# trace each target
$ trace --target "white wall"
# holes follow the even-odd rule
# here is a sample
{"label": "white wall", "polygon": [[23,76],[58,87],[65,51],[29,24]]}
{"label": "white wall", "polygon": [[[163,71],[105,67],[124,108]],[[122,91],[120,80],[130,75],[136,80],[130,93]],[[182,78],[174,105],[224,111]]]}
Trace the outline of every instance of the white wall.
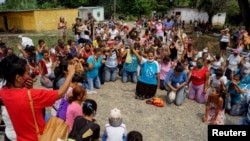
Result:
{"label": "white wall", "polygon": [[[100,7],[93,9],[93,15],[95,18],[97,22],[104,21],[104,8],[103,7]],[[99,12],[99,16],[98,18],[98,14]]]}
{"label": "white wall", "polygon": [[192,21],[200,19],[202,21],[203,19],[206,23],[208,20],[208,14],[205,12],[201,12],[203,11],[199,12],[199,11],[195,9],[185,8],[175,8],[174,10],[170,10],[168,13],[168,15],[171,15],[174,11],[174,15],[177,12],[181,12],[181,18],[182,22],[184,19],[186,23],[189,23],[191,19]]}
{"label": "white wall", "polygon": [[[105,20],[104,19],[104,8],[102,7],[80,7],[79,9],[78,7],[79,17],[79,18],[83,18],[81,19],[86,20],[87,18],[87,13],[91,12],[93,16],[94,16],[97,21],[97,22]],[[100,15],[98,18],[98,13],[100,13]]]}
{"label": "white wall", "polygon": [[212,17],[212,25],[214,25],[223,26],[225,23],[226,17],[226,13],[218,13]]}

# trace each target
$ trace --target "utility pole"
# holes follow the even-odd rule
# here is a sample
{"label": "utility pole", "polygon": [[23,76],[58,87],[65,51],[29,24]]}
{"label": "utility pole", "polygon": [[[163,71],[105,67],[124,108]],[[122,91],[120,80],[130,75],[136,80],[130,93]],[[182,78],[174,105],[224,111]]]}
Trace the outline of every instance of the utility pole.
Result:
{"label": "utility pole", "polygon": [[115,21],[116,9],[116,0],[114,0],[114,15],[113,20]]}

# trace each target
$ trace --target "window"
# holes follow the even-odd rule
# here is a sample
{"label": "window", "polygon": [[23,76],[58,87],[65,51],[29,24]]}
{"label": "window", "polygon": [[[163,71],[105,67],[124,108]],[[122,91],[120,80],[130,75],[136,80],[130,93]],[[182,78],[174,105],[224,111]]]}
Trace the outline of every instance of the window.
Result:
{"label": "window", "polygon": [[100,12],[97,12],[97,17],[100,17]]}

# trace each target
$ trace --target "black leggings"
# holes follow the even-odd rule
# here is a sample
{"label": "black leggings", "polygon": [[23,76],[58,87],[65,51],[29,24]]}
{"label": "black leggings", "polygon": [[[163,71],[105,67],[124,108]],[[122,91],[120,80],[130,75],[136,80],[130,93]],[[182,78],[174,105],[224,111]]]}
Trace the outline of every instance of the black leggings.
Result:
{"label": "black leggings", "polygon": [[4,141],[11,141],[6,135],[5,133],[4,136]]}

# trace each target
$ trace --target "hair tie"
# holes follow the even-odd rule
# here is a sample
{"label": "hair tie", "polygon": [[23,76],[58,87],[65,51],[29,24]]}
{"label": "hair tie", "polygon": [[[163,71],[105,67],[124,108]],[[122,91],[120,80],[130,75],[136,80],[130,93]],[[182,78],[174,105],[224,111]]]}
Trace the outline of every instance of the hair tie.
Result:
{"label": "hair tie", "polygon": [[93,110],[93,108],[91,103],[88,102],[84,104],[88,107],[86,108],[90,109],[92,112]]}

